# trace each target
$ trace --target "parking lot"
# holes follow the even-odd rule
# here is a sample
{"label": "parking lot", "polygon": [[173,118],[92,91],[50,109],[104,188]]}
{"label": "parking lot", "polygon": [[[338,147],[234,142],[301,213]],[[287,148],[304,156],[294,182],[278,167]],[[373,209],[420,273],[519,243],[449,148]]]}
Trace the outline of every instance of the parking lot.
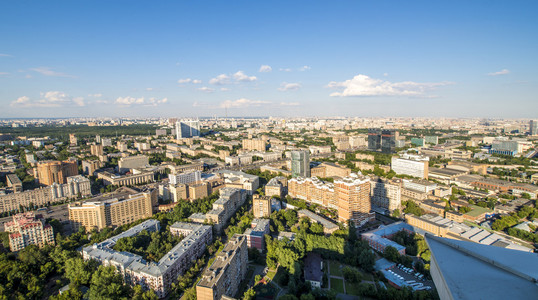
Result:
{"label": "parking lot", "polygon": [[405,285],[411,286],[414,290],[428,290],[434,288],[434,283],[430,280],[426,280],[423,276],[423,279],[416,275],[418,273],[411,269],[406,268],[403,266],[396,265],[386,271],[390,274],[394,274],[402,277],[401,281]]}

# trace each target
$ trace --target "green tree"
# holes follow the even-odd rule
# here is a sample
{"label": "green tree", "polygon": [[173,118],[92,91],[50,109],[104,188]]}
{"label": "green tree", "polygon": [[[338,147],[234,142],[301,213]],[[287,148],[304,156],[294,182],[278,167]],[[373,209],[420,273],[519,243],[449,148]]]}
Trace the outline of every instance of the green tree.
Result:
{"label": "green tree", "polygon": [[129,291],[128,287],[124,285],[121,275],[115,272],[115,268],[112,266],[105,267],[100,265],[97,271],[93,275],[91,280],[91,284],[89,292],[90,299],[96,299],[100,300],[109,299],[129,299]]}
{"label": "green tree", "polygon": [[94,270],[91,265],[91,261],[86,263],[82,258],[75,257],[77,258],[72,258],[68,259],[65,263],[65,272],[64,276],[69,279],[72,284],[79,285],[86,285],[90,282]]}
{"label": "green tree", "polygon": [[245,300],[250,300],[255,299],[256,295],[255,289],[251,288],[244,292],[242,299]]}

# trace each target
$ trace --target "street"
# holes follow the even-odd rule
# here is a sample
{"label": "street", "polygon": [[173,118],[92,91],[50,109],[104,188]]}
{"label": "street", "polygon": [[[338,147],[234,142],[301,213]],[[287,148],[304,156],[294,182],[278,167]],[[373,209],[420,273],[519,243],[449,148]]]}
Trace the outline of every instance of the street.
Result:
{"label": "street", "polygon": [[[45,219],[50,218],[56,219],[60,221],[60,222],[69,220],[68,219],[68,212],[67,205],[69,204],[64,204],[56,206],[51,206],[50,208],[39,210],[40,211],[36,210],[32,211],[38,214],[42,214]],[[1,218],[0,219],[1,231],[4,231],[4,224],[7,222],[12,220],[12,216]],[[51,210],[51,213],[46,212]]]}

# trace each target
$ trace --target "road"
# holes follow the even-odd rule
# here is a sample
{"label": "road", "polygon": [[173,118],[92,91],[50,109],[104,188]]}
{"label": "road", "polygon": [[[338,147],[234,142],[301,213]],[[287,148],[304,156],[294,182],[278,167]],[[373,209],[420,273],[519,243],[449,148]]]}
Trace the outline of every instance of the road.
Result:
{"label": "road", "polygon": [[[44,218],[53,218],[58,220],[62,222],[63,221],[67,221],[68,219],[68,210],[67,205],[69,204],[63,204],[61,205],[55,206],[51,206],[49,209],[40,211],[35,210],[34,212],[37,214],[42,214]],[[12,220],[12,216],[8,217],[0,218],[0,222],[1,226],[0,230],[4,232],[4,224],[7,222]],[[48,211],[53,211],[50,213],[46,212]]]}

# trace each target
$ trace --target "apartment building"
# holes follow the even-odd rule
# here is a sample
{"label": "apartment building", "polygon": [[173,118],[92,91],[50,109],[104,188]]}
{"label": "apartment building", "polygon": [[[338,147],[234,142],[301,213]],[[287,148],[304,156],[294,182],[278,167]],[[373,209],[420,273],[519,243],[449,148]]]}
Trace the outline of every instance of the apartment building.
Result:
{"label": "apartment building", "polygon": [[251,224],[251,228],[246,229],[244,234],[247,238],[247,244],[248,248],[255,248],[261,252],[265,249],[265,235],[268,235],[270,232],[269,226],[270,226],[270,219],[254,219]]}
{"label": "apartment building", "polygon": [[143,155],[136,155],[138,156],[134,156],[122,157],[118,162],[118,171],[121,173],[127,172],[131,169],[141,168],[149,166],[149,159],[147,156]]}
{"label": "apartment building", "polygon": [[178,174],[169,174],[168,176],[170,184],[176,185],[177,184],[189,184],[195,182],[199,182],[202,180],[201,176],[202,172],[198,170],[195,170],[197,171],[186,172]]}
{"label": "apartment building", "polygon": [[50,205],[71,198],[83,197],[91,195],[91,185],[90,180],[82,176],[78,175],[67,178],[67,183],[63,184],[59,184],[55,183],[49,186],[36,189],[23,191],[16,193],[8,193],[4,195],[0,195],[0,212],[8,212],[20,209],[20,207],[43,206]]}
{"label": "apartment building", "polygon": [[253,151],[258,151],[265,152],[266,150],[266,144],[265,140],[261,139],[243,139],[242,142],[242,147],[244,150]]}
{"label": "apartment building", "polygon": [[351,173],[351,169],[349,168],[332,163],[331,163],[324,162],[319,165],[313,168],[311,168],[311,176],[322,177],[346,177],[350,175]]}
{"label": "apartment building", "polygon": [[283,198],[287,193],[287,186],[288,182],[287,178],[282,176],[272,178],[264,187],[265,195],[270,196],[277,196],[281,198]]}
{"label": "apartment building", "polygon": [[328,208],[338,209],[338,202],[333,183],[322,181],[316,177],[304,178],[299,176],[288,181],[288,193],[291,197],[298,198],[310,203],[314,203]]}
{"label": "apartment building", "polygon": [[423,157],[425,156],[406,154],[404,154],[400,157],[392,157],[391,164],[392,169],[396,174],[400,174],[407,175],[424,179],[428,178],[429,157]]}
{"label": "apartment building", "polygon": [[62,184],[67,182],[67,177],[78,175],[78,170],[77,161],[74,159],[70,160],[64,161],[45,161],[37,163],[37,176],[40,184],[45,185],[50,185],[54,183]]}
{"label": "apartment building", "polygon": [[104,151],[104,149],[103,145],[97,144],[93,144],[91,145],[90,146],[90,151],[91,155],[98,156],[98,157],[103,155]]}
{"label": "apartment building", "polygon": [[36,245],[41,247],[47,244],[55,245],[53,228],[45,222],[41,215],[36,215],[31,212],[26,212],[28,213],[18,214],[13,216],[13,220],[5,223],[4,227],[6,232],[10,233],[9,238],[10,247],[11,251],[19,251],[30,245]]}
{"label": "apartment building", "polygon": [[185,236],[185,238],[175,246],[157,262],[148,262],[138,255],[125,252],[118,252],[112,249],[118,240],[122,238],[135,236],[144,230],[151,232],[160,231],[160,221],[152,220],[148,220],[118,235],[97,244],[83,248],[82,252],[84,260],[94,259],[106,266],[114,266],[122,276],[125,283],[132,286],[137,285],[141,285],[144,290],[153,289],[159,298],[164,298],[170,291],[172,285],[177,279],[181,275],[192,265],[192,262],[202,255],[206,247],[212,241],[212,233],[211,226],[196,224],[178,222],[173,224],[170,228],[171,233]]}
{"label": "apartment building", "polygon": [[370,181],[371,189],[371,200],[373,205],[384,208],[388,209],[390,211],[401,208],[401,191],[402,181],[398,179],[391,180],[380,178],[375,178]]}
{"label": "apartment building", "polygon": [[212,223],[217,231],[220,231],[237,210],[245,201],[247,196],[246,192],[240,189],[226,187],[221,189],[219,198],[214,202],[211,210],[205,214],[196,213],[191,215],[189,219],[195,222],[203,223],[206,222]]}
{"label": "apartment building", "polygon": [[218,170],[215,174],[222,179],[223,179],[226,186],[235,188],[244,189],[249,195],[253,195],[254,191],[259,188],[259,177],[255,175],[248,174],[240,171],[224,170]]}
{"label": "apartment building", "polygon": [[257,218],[262,218],[266,217],[268,218],[271,214],[271,196],[263,196],[256,194],[253,197],[253,205],[252,205],[254,217]]}
{"label": "apartment building", "polygon": [[338,201],[338,211],[339,221],[344,223],[349,220],[355,223],[356,226],[361,226],[373,219],[374,215],[371,212],[370,185],[370,178],[354,173],[347,177],[339,180],[335,180],[334,187]]}
{"label": "apartment building", "polygon": [[101,161],[97,160],[85,160],[83,161],[82,162],[82,169],[84,174],[91,176],[93,176],[94,172],[98,170],[104,165]]}
{"label": "apartment building", "polygon": [[128,186],[137,185],[155,181],[154,180],[154,172],[142,172],[137,174],[119,175],[104,171],[104,172],[97,172],[97,178],[102,179],[104,185]]}
{"label": "apartment building", "polygon": [[147,218],[153,216],[153,207],[157,202],[157,190],[153,190],[134,194],[113,194],[113,198],[103,199],[100,197],[82,202],[74,203],[68,205],[69,219],[72,226],[75,231],[81,226],[85,227],[87,231],[94,229],[101,230],[107,227],[116,227],[133,222],[137,220]]}
{"label": "apartment building", "polygon": [[225,296],[230,297],[234,297],[242,280],[245,278],[248,264],[247,238],[243,235],[235,234],[225,246],[223,250],[218,254],[215,260],[203,274],[202,278],[196,286],[197,300],[219,300]]}

